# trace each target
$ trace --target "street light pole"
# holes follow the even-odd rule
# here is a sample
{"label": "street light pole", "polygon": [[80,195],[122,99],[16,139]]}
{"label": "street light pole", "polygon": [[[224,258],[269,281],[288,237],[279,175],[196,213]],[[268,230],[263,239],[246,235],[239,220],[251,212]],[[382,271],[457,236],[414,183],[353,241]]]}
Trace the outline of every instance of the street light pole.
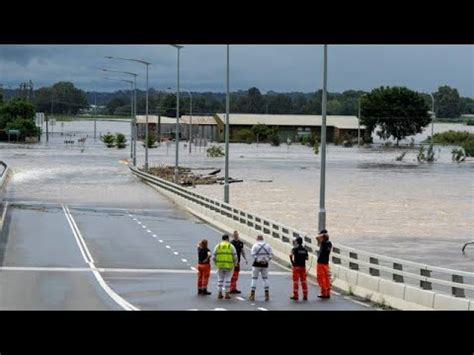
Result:
{"label": "street light pole", "polygon": [[149,97],[148,88],[148,80],[149,64],[151,63],[145,63],[146,67],[146,114],[145,141],[145,165],[144,163],[145,172],[148,172],[148,142],[149,130],[148,123],[149,125],[148,118],[148,101]]}
{"label": "street light pole", "polygon": [[192,111],[192,101],[193,103],[192,95],[190,91],[188,91],[190,98],[190,120],[189,137],[189,153],[193,152],[192,151]]}
{"label": "street light pole", "polygon": [[320,180],[320,197],[319,220],[319,231],[326,228],[326,221],[325,198],[325,185],[326,163],[326,124],[327,102],[327,45],[324,45],[324,57],[323,80],[322,112],[321,140],[321,157]]}
{"label": "street light pole", "polygon": [[[133,91],[134,87],[134,81],[128,80],[109,78],[107,78],[106,76],[105,80],[116,81],[126,82],[130,84],[131,90],[131,157],[133,160],[133,164],[135,167],[136,163],[134,153],[134,143],[133,145],[134,137],[134,124],[133,126],[134,121],[133,117],[134,113]],[[135,82],[135,87],[136,85],[136,80]]]}
{"label": "street light pole", "polygon": [[95,93],[95,99],[94,116],[94,140],[96,140],[96,131],[97,115],[97,93]]}
{"label": "street light pole", "polygon": [[[148,171],[148,128],[149,130],[148,123],[148,78],[149,66],[151,63],[143,60],[126,58],[107,56],[106,57],[106,58],[120,60],[136,62],[143,64],[146,66],[146,114],[145,137],[145,160],[144,169],[147,173]],[[135,122],[136,120],[136,106],[137,108],[136,101],[136,91],[135,94]],[[135,143],[135,147],[134,148],[136,154],[136,141]],[[135,163],[136,161],[136,155],[135,157]],[[107,71],[111,71],[109,70],[104,70]]]}
{"label": "street light pole", "polygon": [[179,155],[179,108],[180,86],[180,51],[183,47],[184,46],[176,45],[171,45],[176,48],[177,48],[177,84],[176,107],[176,133],[175,137],[176,145],[175,162],[174,175],[174,182],[178,184],[178,177]]}
{"label": "street light pole", "polygon": [[435,102],[434,97],[430,92],[429,94],[432,100],[432,110],[431,108],[432,114],[431,131],[431,144],[433,144],[434,140],[434,119],[436,115],[435,116],[434,108]]}
{"label": "street light pole", "polygon": [[224,195],[224,202],[229,204],[229,109],[230,105],[229,86],[229,45],[227,45],[226,82],[226,109],[225,132],[225,172]]}
{"label": "street light pole", "polygon": [[[136,114],[137,112],[137,93],[136,95],[137,88],[136,81],[138,74],[130,72],[124,71],[120,71],[105,69],[100,69],[105,72],[110,72],[130,75],[134,77],[133,88],[133,99],[131,103],[133,108],[131,128],[131,144],[133,151],[132,157],[133,161],[133,165],[136,166],[136,152],[137,130]],[[106,57],[112,59],[118,59],[120,58]]]}

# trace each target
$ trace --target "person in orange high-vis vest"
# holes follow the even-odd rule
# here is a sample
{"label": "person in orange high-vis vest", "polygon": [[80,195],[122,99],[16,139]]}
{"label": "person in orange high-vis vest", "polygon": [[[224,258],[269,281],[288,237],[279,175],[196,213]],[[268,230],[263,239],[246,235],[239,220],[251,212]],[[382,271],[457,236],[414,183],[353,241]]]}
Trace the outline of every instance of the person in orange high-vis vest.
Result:
{"label": "person in orange high-vis vest", "polygon": [[211,252],[208,248],[208,242],[205,238],[199,242],[198,247],[198,278],[197,282],[198,292],[199,295],[210,295],[211,293],[207,289],[211,269],[210,264]]}
{"label": "person in orange high-vis vest", "polygon": [[329,268],[329,261],[330,253],[332,248],[332,244],[329,240],[329,235],[327,229],[322,229],[316,239],[320,247],[318,255],[317,266],[317,279],[320,289],[320,295],[318,295],[318,298],[325,299],[329,299],[330,297],[331,286]]}

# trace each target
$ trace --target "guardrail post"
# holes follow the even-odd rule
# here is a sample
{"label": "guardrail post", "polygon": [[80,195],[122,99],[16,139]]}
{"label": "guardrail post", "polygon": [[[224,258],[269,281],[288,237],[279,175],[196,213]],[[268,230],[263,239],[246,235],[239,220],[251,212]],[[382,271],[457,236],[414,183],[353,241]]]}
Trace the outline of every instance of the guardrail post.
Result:
{"label": "guardrail post", "polygon": [[341,252],[339,248],[335,247],[333,247],[333,248],[332,252],[333,251],[332,255],[333,253],[332,260],[333,264],[341,264],[341,259],[334,255],[336,254],[340,254]]}
{"label": "guardrail post", "polygon": [[[379,269],[375,268],[369,267],[369,274],[373,276],[380,276],[380,272]],[[369,263],[376,265],[379,265],[379,262],[377,258],[371,257],[369,259]]]}
{"label": "guardrail post", "polygon": [[[432,283],[427,281],[421,280],[420,281],[420,287],[425,290],[432,290]],[[431,278],[431,272],[433,271],[426,269],[420,269],[420,275],[423,276]]]}
{"label": "guardrail post", "polygon": [[[400,283],[403,283],[404,281],[404,280],[403,276],[395,273],[393,273],[393,281]],[[397,263],[393,263],[393,267],[396,271],[397,270],[403,271],[403,267],[402,264]]]}
{"label": "guardrail post", "polygon": [[[463,288],[453,287],[452,288],[452,295],[456,297],[465,297],[465,293]],[[457,283],[464,284],[463,277],[459,275],[452,275],[452,281]]]}
{"label": "guardrail post", "polygon": [[[359,265],[350,261],[349,264],[349,268],[353,270],[359,270]],[[358,257],[357,253],[351,252],[349,254],[350,259],[351,258],[357,260],[358,258]]]}

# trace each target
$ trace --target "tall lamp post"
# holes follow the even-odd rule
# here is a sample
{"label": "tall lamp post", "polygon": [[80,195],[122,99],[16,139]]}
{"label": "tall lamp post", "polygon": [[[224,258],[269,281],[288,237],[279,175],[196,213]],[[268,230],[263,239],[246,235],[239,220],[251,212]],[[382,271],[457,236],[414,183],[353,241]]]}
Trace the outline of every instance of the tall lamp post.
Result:
{"label": "tall lamp post", "polygon": [[192,141],[192,112],[193,99],[191,91],[187,90],[182,90],[187,92],[190,98],[190,122],[188,125],[189,135],[188,139],[189,145],[189,153],[193,152],[192,151],[191,147]]}
{"label": "tall lamp post", "polygon": [[174,182],[178,184],[178,177],[179,155],[179,107],[180,85],[180,50],[184,47],[180,45],[170,44],[177,49],[177,84],[176,107],[176,134],[175,138],[176,144],[175,162],[174,177]]}
{"label": "tall lamp post", "polygon": [[148,115],[149,91],[148,80],[149,66],[151,63],[143,60],[137,59],[124,58],[118,57],[106,56],[106,58],[111,59],[136,62],[143,64],[146,66],[146,110],[145,133],[145,161],[144,168],[147,173],[148,171],[148,129],[149,131],[148,122]]}
{"label": "tall lamp post", "polygon": [[322,108],[322,115],[321,138],[321,157],[320,180],[320,196],[319,221],[319,231],[326,228],[326,221],[325,198],[325,184],[326,162],[326,124],[327,102],[327,45],[324,45],[324,53],[323,76],[323,85]]}
{"label": "tall lamp post", "polygon": [[433,145],[434,141],[434,119],[436,116],[434,109],[435,102],[434,97],[431,93],[428,94],[430,95],[432,102],[432,109],[431,107],[432,114],[431,131],[431,142]]}
{"label": "tall lamp post", "polygon": [[133,161],[133,165],[136,166],[136,151],[137,129],[136,115],[137,109],[137,99],[137,93],[136,95],[137,88],[136,81],[138,74],[126,71],[121,71],[105,69],[101,69],[102,71],[107,72],[123,74],[133,76],[134,82],[133,90],[132,105],[132,109],[131,136],[131,157]]}
{"label": "tall lamp post", "polygon": [[[134,81],[121,79],[117,79],[105,77],[104,79],[106,80],[115,81],[119,81],[129,83],[131,87],[131,120],[132,124],[131,141],[132,139],[131,146],[131,158],[133,158],[133,138],[134,140],[133,118],[134,111],[133,98],[134,94],[133,96]],[[137,165],[135,163],[135,158],[134,161],[133,165]]]}
{"label": "tall lamp post", "polygon": [[226,56],[226,109],[225,132],[225,172],[224,195],[224,202],[229,204],[229,109],[230,105],[229,86],[229,45],[227,45]]}

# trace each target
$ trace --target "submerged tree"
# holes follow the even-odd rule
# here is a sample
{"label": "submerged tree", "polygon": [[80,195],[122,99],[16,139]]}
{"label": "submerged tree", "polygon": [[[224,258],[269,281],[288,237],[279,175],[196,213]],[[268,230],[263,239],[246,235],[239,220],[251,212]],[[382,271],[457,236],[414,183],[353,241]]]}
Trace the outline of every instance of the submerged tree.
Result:
{"label": "submerged tree", "polygon": [[421,133],[423,129],[431,122],[431,118],[428,112],[429,108],[421,94],[404,87],[382,87],[373,90],[361,98],[361,123],[367,127],[368,132],[372,132],[378,127],[377,135],[384,140],[393,137],[396,141],[398,146],[399,141],[405,137]]}

